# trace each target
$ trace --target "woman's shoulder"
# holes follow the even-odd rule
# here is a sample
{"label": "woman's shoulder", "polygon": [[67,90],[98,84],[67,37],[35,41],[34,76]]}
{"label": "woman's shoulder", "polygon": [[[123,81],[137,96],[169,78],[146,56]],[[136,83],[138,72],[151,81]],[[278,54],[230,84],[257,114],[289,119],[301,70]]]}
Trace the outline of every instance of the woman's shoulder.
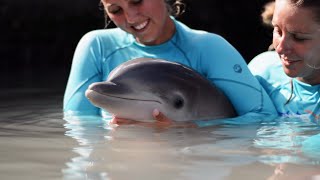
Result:
{"label": "woman's shoulder", "polygon": [[119,28],[112,28],[110,29],[99,29],[90,31],[83,35],[84,36],[80,39],[83,41],[83,40],[88,41],[107,41],[122,42],[126,40],[126,42],[129,38],[127,37],[130,35]]}
{"label": "woman's shoulder", "polygon": [[90,31],[83,35],[78,44],[78,47],[84,49],[82,48],[87,49],[91,47],[105,51],[105,50],[112,51],[120,47],[124,47],[128,46],[134,42],[134,38],[129,34],[125,32],[118,28],[114,28],[112,29],[102,29],[94,30]]}
{"label": "woman's shoulder", "polygon": [[250,63],[258,62],[263,61],[268,64],[276,64],[281,61],[279,61],[279,56],[277,52],[273,51],[266,51],[264,52],[263,52],[254,57]]}
{"label": "woman's shoulder", "polygon": [[290,78],[284,73],[279,55],[274,51],[268,51],[260,54],[253,58],[248,65],[249,68],[252,73],[253,74],[258,78],[260,82],[263,81],[261,80],[266,81],[270,84],[282,84],[286,83],[290,81]]}
{"label": "woman's shoulder", "polygon": [[213,33],[203,30],[194,29],[189,27],[181,22],[177,21],[177,27],[180,38],[180,40],[185,41],[185,43],[189,43],[193,45],[193,47],[196,42],[198,47],[199,47],[199,45],[203,44],[205,45],[209,43],[226,42],[226,40],[221,36],[217,34]]}
{"label": "woman's shoulder", "polygon": [[231,56],[238,56],[238,51],[224,38],[221,35],[209,32],[202,30],[193,29],[189,29],[189,30],[184,32],[185,34],[181,40],[182,48],[185,48],[188,52],[192,54],[196,54],[202,57],[208,57],[204,59],[210,60],[215,59],[219,59],[224,56],[227,56],[222,59],[225,59]]}
{"label": "woman's shoulder", "polygon": [[[250,70],[251,70],[253,74],[265,73],[270,71],[271,70],[277,69],[281,68],[281,64],[279,56],[275,51],[266,51],[256,56],[249,62],[248,66]],[[281,70],[283,69],[280,69]]]}

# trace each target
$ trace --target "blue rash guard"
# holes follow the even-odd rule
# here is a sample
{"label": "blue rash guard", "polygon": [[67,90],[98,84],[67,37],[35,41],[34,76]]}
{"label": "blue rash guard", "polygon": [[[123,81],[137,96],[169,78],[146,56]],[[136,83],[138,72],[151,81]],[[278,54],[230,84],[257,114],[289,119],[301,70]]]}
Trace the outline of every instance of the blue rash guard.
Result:
{"label": "blue rash guard", "polygon": [[[265,89],[273,101],[277,110],[279,115],[284,116],[308,116],[306,117],[319,122],[320,116],[320,100],[319,95],[320,85],[310,85],[302,82],[294,78],[288,77],[284,72],[282,66],[281,61],[278,55],[275,51],[270,51],[257,55],[249,64],[249,68],[252,72],[257,78]],[[285,105],[291,94],[292,94],[291,100]],[[291,88],[291,80],[292,82],[292,88]]]}
{"label": "blue rash guard", "polygon": [[[64,98],[64,110],[65,114],[84,115],[103,115],[103,111],[90,103],[85,96],[85,91],[91,83],[105,81],[112,70],[123,62],[140,57],[158,58],[180,63],[193,68],[213,83],[225,93],[232,103],[238,115],[243,115],[252,113],[257,115],[264,114],[275,114],[276,112],[272,102],[262,87],[249,70],[245,61],[235,48],[224,39],[218,35],[204,31],[194,30],[189,28],[177,20],[173,19],[176,27],[176,31],[172,38],[166,42],[160,45],[148,46],[138,43],[133,36],[118,28],[111,29],[95,30],[88,33],[81,39],[76,49],[74,56],[71,70]],[[208,126],[212,120],[206,121],[194,121],[199,126]]]}

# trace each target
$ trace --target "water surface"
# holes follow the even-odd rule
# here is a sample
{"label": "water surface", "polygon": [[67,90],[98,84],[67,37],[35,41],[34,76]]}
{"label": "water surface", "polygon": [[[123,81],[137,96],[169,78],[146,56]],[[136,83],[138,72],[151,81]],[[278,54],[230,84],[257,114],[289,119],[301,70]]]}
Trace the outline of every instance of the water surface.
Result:
{"label": "water surface", "polygon": [[4,89],[8,94],[0,96],[2,102],[0,108],[0,179],[7,179],[113,179],[117,180],[138,179],[158,180],[169,179],[219,179],[236,180],[243,179],[247,180],[272,179],[320,179],[320,145],[319,126],[307,120],[285,119],[269,122],[250,124],[221,124],[210,128],[162,130],[132,125],[128,126],[112,127],[106,121],[96,117],[70,117],[63,120],[62,109],[62,92],[45,89]]}

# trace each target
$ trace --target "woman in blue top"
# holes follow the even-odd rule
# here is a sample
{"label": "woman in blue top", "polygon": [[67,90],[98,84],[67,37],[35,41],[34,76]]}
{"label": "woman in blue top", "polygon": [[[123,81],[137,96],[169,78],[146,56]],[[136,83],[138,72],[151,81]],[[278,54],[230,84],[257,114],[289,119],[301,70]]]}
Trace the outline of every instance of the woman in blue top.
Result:
{"label": "woman in blue top", "polygon": [[[85,96],[85,91],[91,83],[106,80],[109,72],[122,63],[129,60],[142,57],[157,58],[164,59],[184,64],[196,70],[211,81],[227,95],[239,116],[253,114],[258,115],[275,113],[274,107],[270,99],[262,87],[249,70],[245,61],[235,48],[224,39],[218,35],[202,31],[190,29],[170,15],[179,15],[183,10],[183,3],[179,0],[172,1],[164,0],[101,0],[106,12],[106,18],[110,19],[118,28],[111,29],[95,30],[88,33],[80,40],[74,55],[72,66],[64,98],[64,109],[65,115],[69,114],[76,115],[103,115],[103,111],[90,103]],[[154,125],[175,126],[175,123],[166,119],[163,115],[155,110],[154,116],[157,121]],[[210,120],[206,121],[193,121],[190,126],[205,126],[210,125]],[[133,121],[114,118],[112,122],[120,124],[124,122],[129,123]]]}
{"label": "woman in blue top", "polygon": [[[272,24],[274,28],[273,35],[273,43],[274,51],[265,52],[255,57],[249,64],[250,69],[264,87],[276,106],[279,115],[301,118],[305,121],[313,121],[319,124],[320,114],[320,100],[319,95],[320,91],[320,0],[275,0],[275,7],[273,15]],[[267,138],[263,137],[259,140],[259,136],[255,142],[256,147],[261,147],[265,150],[267,146],[273,149],[281,149],[280,152],[286,152],[287,148],[297,148],[301,145],[300,150],[293,150],[297,152],[301,151],[305,157],[309,157],[308,161],[315,160],[316,163],[319,157],[320,134],[306,133],[308,130],[301,128],[306,126],[313,127],[310,123],[297,126],[287,126],[282,124],[279,128],[274,128],[273,132],[269,132],[262,128],[261,134],[265,134]],[[301,166],[300,156],[278,156],[269,151],[270,158],[264,158],[271,160],[277,160],[272,164],[278,164],[274,173],[269,179],[313,179],[319,176],[319,171],[311,168],[306,169]],[[299,177],[295,172],[292,178],[290,174],[290,169],[301,170]],[[278,137],[279,141],[277,147],[273,138],[273,134]],[[290,162],[298,160],[298,164]],[[314,127],[314,133],[318,131]]]}
{"label": "woman in blue top", "polygon": [[279,114],[287,116],[295,115],[311,117],[317,121],[320,119],[320,59],[320,0],[276,0],[272,23],[274,27],[273,36],[273,46],[276,50],[263,53],[254,58],[249,64],[250,69],[267,91],[274,103]]}

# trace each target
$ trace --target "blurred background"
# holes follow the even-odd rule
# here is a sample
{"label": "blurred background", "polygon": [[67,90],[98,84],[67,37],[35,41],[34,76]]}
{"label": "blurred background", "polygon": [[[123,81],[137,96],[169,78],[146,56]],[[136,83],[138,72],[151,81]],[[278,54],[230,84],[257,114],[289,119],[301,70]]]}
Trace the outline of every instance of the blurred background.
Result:
{"label": "blurred background", "polygon": [[[99,0],[0,0],[0,15],[1,29],[0,52],[1,56],[0,65],[0,88],[53,88],[63,92],[67,81],[69,72],[71,65],[73,53],[80,38],[87,32],[96,29],[100,29],[104,27],[104,21],[103,12],[99,7]],[[186,12],[178,19],[194,29],[200,29],[219,34],[226,38],[232,45],[236,47],[248,63],[256,54],[266,51],[271,42],[271,30],[262,25],[261,14],[263,6],[268,0],[225,0],[221,1],[215,0],[185,0],[186,6]]]}

